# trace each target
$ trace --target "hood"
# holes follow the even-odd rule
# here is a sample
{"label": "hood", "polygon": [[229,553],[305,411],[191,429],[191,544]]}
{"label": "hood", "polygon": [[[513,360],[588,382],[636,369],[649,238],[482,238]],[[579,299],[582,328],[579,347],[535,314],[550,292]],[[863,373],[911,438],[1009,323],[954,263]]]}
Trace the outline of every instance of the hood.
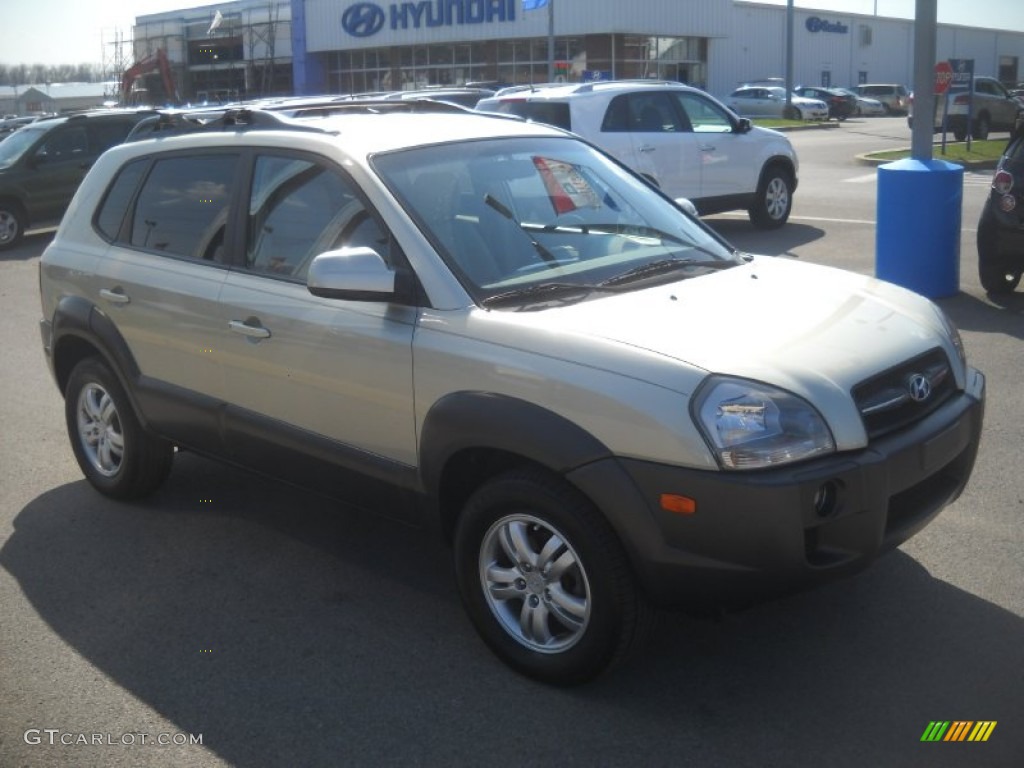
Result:
{"label": "hood", "polygon": [[[672,359],[703,371],[743,377],[778,386],[800,395],[827,412],[852,411],[851,388],[859,382],[937,346],[944,348],[960,380],[964,374],[956,364],[956,353],[933,304],[921,296],[888,283],[846,271],[771,257],[755,257],[751,263],[683,281],[534,313],[515,313],[516,320],[579,336],[587,336]],[[676,388],[691,377],[679,376],[672,366],[661,366],[664,379],[655,383]]]}

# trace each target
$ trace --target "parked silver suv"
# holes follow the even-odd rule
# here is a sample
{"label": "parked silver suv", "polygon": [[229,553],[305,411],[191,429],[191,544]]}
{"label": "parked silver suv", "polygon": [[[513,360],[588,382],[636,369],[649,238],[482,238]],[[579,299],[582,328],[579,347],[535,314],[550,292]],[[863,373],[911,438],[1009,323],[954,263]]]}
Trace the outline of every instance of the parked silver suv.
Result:
{"label": "parked silver suv", "polygon": [[[645,81],[616,81],[538,88],[514,87],[477,103],[476,110],[508,113],[567,129],[596,144],[629,167],[646,177],[670,197],[690,199],[702,215],[737,209],[747,210],[753,223],[764,228],[780,227],[788,220],[798,180],[798,163],[795,151],[784,134],[755,126],[703,91],[677,83]],[[827,105],[819,103],[822,118],[827,117]]]}
{"label": "parked silver suv", "polygon": [[738,253],[696,219],[596,148],[556,128],[439,105],[437,115],[406,101],[388,107],[349,105],[351,114],[296,120],[267,113],[235,113],[175,136],[174,120],[102,155],[81,186],[40,264],[43,347],[62,395],[71,447],[88,482],[110,498],[135,499],[151,494],[168,478],[176,448],[198,452],[440,529],[453,548],[457,586],[476,630],[497,655],[522,673],[558,685],[583,682],[625,656],[658,605],[737,606],[855,573],[915,533],[959,495],[971,472],[982,426],[984,377],[967,365],[958,333],[934,303],[893,285],[834,269]]}

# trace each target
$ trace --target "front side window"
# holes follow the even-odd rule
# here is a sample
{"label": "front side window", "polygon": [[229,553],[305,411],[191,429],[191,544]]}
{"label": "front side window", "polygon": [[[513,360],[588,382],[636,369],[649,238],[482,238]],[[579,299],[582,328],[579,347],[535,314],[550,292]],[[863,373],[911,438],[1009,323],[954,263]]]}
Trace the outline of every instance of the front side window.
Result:
{"label": "front side window", "polygon": [[69,127],[65,125],[53,131],[37,152],[38,156],[49,161],[66,160],[87,155],[89,149],[88,136],[85,126],[80,124]]}
{"label": "front side window", "polygon": [[220,261],[223,255],[223,241],[228,215],[228,205],[239,157],[234,154],[206,155],[171,157],[156,161],[140,192],[131,227],[130,245],[143,249],[181,257]]}
{"label": "front side window", "polygon": [[355,185],[341,173],[307,159],[288,156],[262,156],[257,158],[248,209],[246,260],[248,270],[303,281],[314,256],[329,250],[360,246],[374,248],[390,265],[389,239],[356,192]]}
{"label": "front side window", "polygon": [[685,215],[668,200],[652,192],[645,183],[586,144],[572,139],[535,138],[470,141],[383,154],[374,159],[374,167],[470,294],[482,304],[501,308],[505,303],[565,290],[573,298],[624,290],[659,279],[680,279],[736,264],[733,254],[707,228]]}
{"label": "front side window", "polygon": [[727,133],[733,130],[732,122],[727,112],[719,105],[696,93],[680,92],[675,95],[680,107],[689,120],[692,130],[697,133]]}

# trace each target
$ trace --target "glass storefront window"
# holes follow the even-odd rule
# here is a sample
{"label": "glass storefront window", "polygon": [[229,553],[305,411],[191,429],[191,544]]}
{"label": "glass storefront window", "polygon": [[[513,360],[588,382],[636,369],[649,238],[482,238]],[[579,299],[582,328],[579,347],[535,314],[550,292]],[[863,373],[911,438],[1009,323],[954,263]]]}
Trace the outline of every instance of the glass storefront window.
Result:
{"label": "glass storefront window", "polygon": [[[371,49],[336,54],[337,68],[331,72],[332,83],[343,84],[342,91],[351,92],[423,87],[427,85],[460,85],[470,81],[495,81],[512,84],[542,83],[548,80],[548,42],[546,37],[528,39]],[[703,87],[707,74],[707,44],[703,38],[614,34],[606,36],[555,38],[555,61],[569,64],[555,69],[555,76],[568,82],[580,82],[588,71],[611,72],[615,78],[641,78],[675,80]],[[588,54],[587,40],[596,48]]]}

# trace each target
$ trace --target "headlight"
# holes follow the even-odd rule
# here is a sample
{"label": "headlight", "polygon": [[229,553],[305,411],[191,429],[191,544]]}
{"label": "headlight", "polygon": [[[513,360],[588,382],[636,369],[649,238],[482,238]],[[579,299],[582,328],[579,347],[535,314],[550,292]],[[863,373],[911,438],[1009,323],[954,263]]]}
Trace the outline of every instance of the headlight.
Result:
{"label": "headlight", "polygon": [[956,326],[944,311],[935,304],[935,309],[944,330],[950,339],[957,353],[959,361],[962,367],[966,368],[967,362],[965,349],[959,332]]}
{"label": "headlight", "polygon": [[715,376],[704,383],[696,395],[693,407],[697,423],[723,468],[736,470],[761,468],[794,462],[835,451],[835,443],[830,431],[819,413],[806,401],[788,392],[755,381]]}

